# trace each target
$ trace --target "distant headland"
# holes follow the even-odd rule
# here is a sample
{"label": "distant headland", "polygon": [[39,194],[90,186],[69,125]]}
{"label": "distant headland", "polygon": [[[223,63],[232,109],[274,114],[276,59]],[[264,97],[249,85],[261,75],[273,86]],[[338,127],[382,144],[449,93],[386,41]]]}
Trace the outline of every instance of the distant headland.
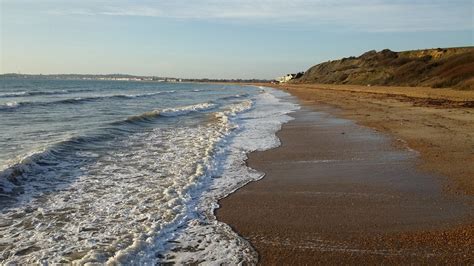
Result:
{"label": "distant headland", "polygon": [[303,73],[295,74],[290,74],[281,78],[280,81],[294,83],[344,84],[355,85],[409,86],[420,86],[437,88],[474,89],[474,47],[460,47],[458,48],[441,48],[396,52],[386,49],[378,52],[374,50],[365,53],[357,57],[349,57],[317,64]]}

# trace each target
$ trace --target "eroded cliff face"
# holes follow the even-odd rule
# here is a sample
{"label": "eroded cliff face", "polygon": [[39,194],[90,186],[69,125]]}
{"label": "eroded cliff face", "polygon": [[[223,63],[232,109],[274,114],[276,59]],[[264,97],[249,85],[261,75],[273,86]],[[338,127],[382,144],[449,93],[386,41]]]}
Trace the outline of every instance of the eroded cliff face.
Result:
{"label": "eroded cliff face", "polygon": [[373,51],[367,52],[358,57],[351,57],[327,62],[316,65],[312,67],[301,77],[292,81],[292,83],[318,83],[341,84],[374,85],[411,86],[424,86],[441,88],[446,87],[450,87],[460,89],[474,89],[474,47],[465,47],[461,48],[443,48],[420,50],[398,52],[394,52],[387,49],[379,52]]}

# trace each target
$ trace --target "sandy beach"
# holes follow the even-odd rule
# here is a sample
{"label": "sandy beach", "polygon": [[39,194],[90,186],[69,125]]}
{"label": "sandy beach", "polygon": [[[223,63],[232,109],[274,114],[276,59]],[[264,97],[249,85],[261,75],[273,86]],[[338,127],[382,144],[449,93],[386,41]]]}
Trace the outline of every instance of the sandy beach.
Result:
{"label": "sandy beach", "polygon": [[420,153],[419,167],[424,170],[451,178],[444,186],[454,193],[474,194],[474,91],[467,91],[447,89],[438,89],[419,87],[396,87],[341,85],[284,85],[283,89],[288,90],[305,104],[328,104],[337,108],[333,114],[355,121],[359,124],[393,136],[406,142],[409,147]]}
{"label": "sandy beach", "polygon": [[221,207],[217,212],[218,219],[229,224],[258,250],[260,264],[271,264],[422,263],[473,264],[474,260],[474,232],[472,196],[474,192],[474,129],[473,92],[442,89],[418,88],[319,85],[285,85],[276,87],[290,92],[303,108],[291,115],[296,119],[284,125],[278,136],[283,144],[278,148],[263,152],[256,152],[249,155],[248,165],[267,174],[261,181],[251,183],[220,201]]}

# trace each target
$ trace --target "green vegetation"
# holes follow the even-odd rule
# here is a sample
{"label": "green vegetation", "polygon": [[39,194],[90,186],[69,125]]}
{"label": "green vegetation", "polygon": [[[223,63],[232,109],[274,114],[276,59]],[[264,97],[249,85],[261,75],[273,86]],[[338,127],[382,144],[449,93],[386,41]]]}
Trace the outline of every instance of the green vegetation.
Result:
{"label": "green vegetation", "polygon": [[398,52],[394,52],[386,49],[379,52],[371,51],[365,53],[358,57],[351,57],[319,64],[312,67],[302,76],[291,81],[293,83],[315,83],[338,84],[371,85],[412,86],[424,86],[438,88],[442,88],[449,87],[459,89],[474,89],[474,47],[464,47],[460,48],[443,48]]}

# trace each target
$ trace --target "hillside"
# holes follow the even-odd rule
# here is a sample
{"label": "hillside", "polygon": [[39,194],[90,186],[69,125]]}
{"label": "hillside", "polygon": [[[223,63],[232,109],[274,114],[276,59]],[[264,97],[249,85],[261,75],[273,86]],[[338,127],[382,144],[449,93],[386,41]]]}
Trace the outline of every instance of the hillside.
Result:
{"label": "hillside", "polygon": [[474,47],[464,47],[462,48],[443,48],[395,52],[387,49],[379,52],[371,51],[365,53],[358,57],[351,57],[338,60],[330,61],[313,66],[308,70],[299,78],[292,80],[291,83],[314,83],[337,84],[374,85],[415,86],[424,86],[438,88],[450,87],[460,89],[467,89],[474,90]]}

